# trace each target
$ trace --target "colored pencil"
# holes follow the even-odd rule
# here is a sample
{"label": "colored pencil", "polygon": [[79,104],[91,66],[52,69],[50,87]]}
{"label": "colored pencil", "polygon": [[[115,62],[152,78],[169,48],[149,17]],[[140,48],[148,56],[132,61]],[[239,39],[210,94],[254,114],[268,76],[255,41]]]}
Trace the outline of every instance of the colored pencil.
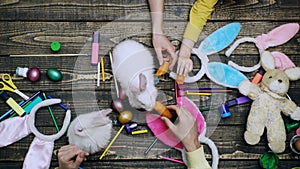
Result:
{"label": "colored pencil", "polygon": [[102,81],[105,82],[105,78],[104,65],[104,59],[102,56],[100,60],[101,62],[101,71],[102,77]]}
{"label": "colored pencil", "polygon": [[211,93],[207,93],[195,92],[186,92],[187,95],[193,95],[206,96],[211,96]]}
{"label": "colored pencil", "polygon": [[226,89],[216,88],[185,88],[181,90],[188,91],[195,91],[205,93],[215,93],[228,92],[232,92],[233,90]]}
{"label": "colored pencil", "polygon": [[105,155],[114,142],[120,134],[123,129],[124,129],[125,125],[123,124],[122,126],[111,141],[102,154],[99,159],[102,160],[102,159]]}
{"label": "colored pencil", "polygon": [[[57,131],[59,131],[60,130],[55,119],[53,112],[50,106],[48,106],[48,109],[54,124]],[[45,93],[43,93],[44,99],[47,100],[47,95],[46,97]]]}
{"label": "colored pencil", "polygon": [[180,160],[178,160],[171,158],[163,156],[159,156],[160,158],[166,160],[178,163],[183,164],[184,164],[184,162]]}

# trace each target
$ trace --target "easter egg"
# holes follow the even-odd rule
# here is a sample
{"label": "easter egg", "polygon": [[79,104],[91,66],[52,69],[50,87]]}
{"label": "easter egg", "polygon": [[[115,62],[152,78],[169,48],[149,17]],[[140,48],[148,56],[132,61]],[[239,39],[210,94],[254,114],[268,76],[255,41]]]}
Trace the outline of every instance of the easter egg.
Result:
{"label": "easter egg", "polygon": [[35,67],[31,68],[27,73],[27,76],[30,81],[35,82],[39,80],[41,76],[41,73],[39,69]]}
{"label": "easter egg", "polygon": [[125,124],[131,121],[133,116],[131,111],[124,111],[122,112],[121,112],[118,118],[118,119],[120,123]]}
{"label": "easter egg", "polygon": [[123,103],[122,103],[121,99],[118,98],[118,99],[113,100],[112,105],[113,109],[119,112],[122,112],[124,109]]}
{"label": "easter egg", "polygon": [[50,80],[54,81],[58,81],[62,80],[62,73],[58,70],[55,68],[51,68],[47,69],[47,76]]}
{"label": "easter egg", "polygon": [[126,97],[125,90],[121,88],[120,87],[119,94],[119,98],[123,100],[127,98]]}

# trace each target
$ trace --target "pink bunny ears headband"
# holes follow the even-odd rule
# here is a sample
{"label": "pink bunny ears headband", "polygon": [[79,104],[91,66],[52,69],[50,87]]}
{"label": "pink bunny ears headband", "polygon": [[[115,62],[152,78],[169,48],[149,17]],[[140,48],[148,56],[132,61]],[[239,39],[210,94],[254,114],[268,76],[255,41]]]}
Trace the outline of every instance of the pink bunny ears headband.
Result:
{"label": "pink bunny ears headband", "polygon": [[32,142],[30,146],[29,150],[26,155],[23,165],[23,169],[44,169],[49,168],[52,154],[54,146],[54,141],[61,137],[66,131],[70,122],[71,118],[71,111],[69,110],[66,111],[66,115],[64,119],[63,126],[59,132],[53,135],[45,135],[39,132],[35,126],[35,115],[38,110],[42,107],[60,103],[62,101],[59,99],[49,99],[41,102],[34,106],[29,115],[26,115],[22,117],[18,117],[10,118],[5,120],[0,123],[0,139],[1,137],[0,148],[11,144],[27,136],[32,133],[36,136]]}
{"label": "pink bunny ears headband", "polygon": [[[211,148],[212,154],[213,159],[212,166],[213,169],[217,169],[218,167],[219,156],[217,148],[212,140],[205,136],[206,132],[206,123],[203,116],[202,115],[198,108],[191,100],[186,97],[178,97],[176,102],[179,107],[183,107],[184,108],[192,114],[196,120],[198,125],[198,141],[206,144]],[[169,129],[159,115],[153,114],[150,112],[146,114],[146,121],[148,126],[157,138],[165,144],[169,146],[173,147],[181,151],[184,159],[185,155],[184,148],[182,144],[177,138]]]}
{"label": "pink bunny ears headband", "polygon": [[[271,47],[277,46],[285,43],[288,41],[298,32],[299,28],[299,24],[297,23],[288,23],[275,28],[275,29],[271,30],[269,33],[260,35],[255,38],[247,37],[242,38],[235,41],[233,45],[226,51],[225,55],[229,57],[232,53],[234,49],[236,49],[239,44],[246,42],[251,42],[255,44],[260,54],[264,51]],[[277,68],[281,70],[283,70],[288,67],[295,67],[295,66],[286,55],[280,52],[272,52],[272,54],[275,58],[275,63]],[[257,64],[251,67],[244,67],[237,64],[230,60],[227,64],[241,71],[247,72],[251,72],[256,70],[261,66],[260,62]]]}

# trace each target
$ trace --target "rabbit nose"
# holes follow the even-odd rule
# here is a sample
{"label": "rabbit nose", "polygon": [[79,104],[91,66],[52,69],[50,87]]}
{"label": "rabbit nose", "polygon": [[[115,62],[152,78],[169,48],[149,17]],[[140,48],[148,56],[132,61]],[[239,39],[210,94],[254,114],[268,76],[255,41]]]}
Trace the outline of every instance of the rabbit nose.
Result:
{"label": "rabbit nose", "polygon": [[282,80],[280,79],[277,81],[280,83],[282,83]]}

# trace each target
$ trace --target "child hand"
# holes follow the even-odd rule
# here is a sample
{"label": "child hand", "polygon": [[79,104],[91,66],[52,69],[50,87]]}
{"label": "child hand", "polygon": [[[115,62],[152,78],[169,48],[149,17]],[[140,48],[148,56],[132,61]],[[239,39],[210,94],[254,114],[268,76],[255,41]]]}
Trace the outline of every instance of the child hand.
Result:
{"label": "child hand", "polygon": [[165,56],[167,56],[169,61],[170,61],[170,68],[172,68],[175,64],[177,60],[177,57],[175,52],[175,48],[167,38],[165,35],[161,34],[153,34],[153,40],[152,38],[153,44],[153,45],[155,49],[157,55],[158,61],[159,59],[159,64],[162,65],[163,61],[163,56],[162,51],[166,50],[169,53]]}
{"label": "child hand", "polygon": [[185,109],[184,108],[180,108],[177,106],[173,105],[166,108],[170,109],[175,110],[176,113],[178,117],[176,122],[175,123],[177,124],[172,123],[168,118],[164,117],[162,117],[162,118],[171,131],[172,131],[181,142],[185,148],[187,152],[189,152],[197,150],[201,146],[199,142],[198,141],[198,128],[196,120],[192,115],[192,114]]}
{"label": "child hand", "polygon": [[80,165],[86,158],[89,154],[89,153],[84,151],[80,149],[75,145],[69,144],[71,145],[67,145],[60,148],[58,152],[59,168],[60,169],[78,169]]}
{"label": "child hand", "polygon": [[188,39],[184,39],[180,48],[178,60],[177,67],[177,74],[180,75],[186,75],[190,72],[192,71],[193,67],[193,62],[190,58],[191,53],[194,42]]}

